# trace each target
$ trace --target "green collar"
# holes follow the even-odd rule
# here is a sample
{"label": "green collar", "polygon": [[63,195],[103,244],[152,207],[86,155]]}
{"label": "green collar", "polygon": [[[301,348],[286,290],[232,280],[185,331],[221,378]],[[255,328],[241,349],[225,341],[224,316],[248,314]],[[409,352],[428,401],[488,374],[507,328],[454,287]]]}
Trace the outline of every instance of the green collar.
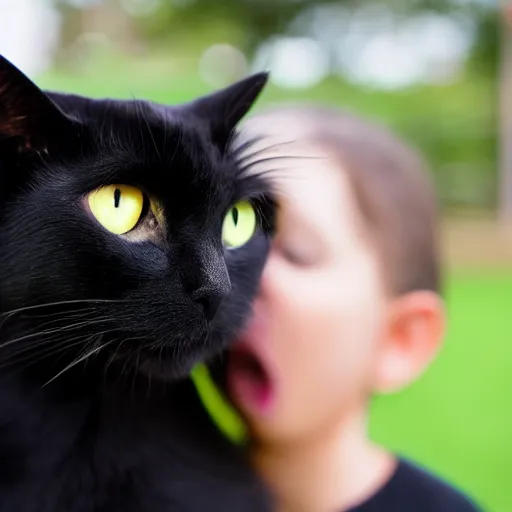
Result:
{"label": "green collar", "polygon": [[234,444],[244,444],[248,437],[247,427],[241,418],[219,389],[214,382],[206,365],[200,364],[194,367],[191,373],[191,378],[194,383],[205,408],[222,433]]}

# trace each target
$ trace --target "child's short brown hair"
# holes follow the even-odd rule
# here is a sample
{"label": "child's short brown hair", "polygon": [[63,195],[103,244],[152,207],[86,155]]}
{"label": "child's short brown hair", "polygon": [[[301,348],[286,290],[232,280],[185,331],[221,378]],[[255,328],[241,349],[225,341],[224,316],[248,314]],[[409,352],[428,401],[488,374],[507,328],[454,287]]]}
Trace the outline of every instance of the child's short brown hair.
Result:
{"label": "child's short brown hair", "polygon": [[382,264],[382,272],[387,291],[393,295],[399,295],[416,290],[429,290],[440,293],[441,284],[438,233],[437,204],[434,191],[422,158],[412,148],[384,128],[333,108],[314,106],[285,107],[257,117],[272,125],[274,115],[297,118],[297,126],[308,127],[301,131],[306,139],[320,145],[337,158],[346,171],[371,242],[377,251]]}

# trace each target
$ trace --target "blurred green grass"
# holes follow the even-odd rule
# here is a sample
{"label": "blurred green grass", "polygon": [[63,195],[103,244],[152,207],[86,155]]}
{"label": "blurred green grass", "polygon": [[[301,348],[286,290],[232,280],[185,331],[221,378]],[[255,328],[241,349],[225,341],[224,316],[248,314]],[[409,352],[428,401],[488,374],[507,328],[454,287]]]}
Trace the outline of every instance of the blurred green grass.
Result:
{"label": "blurred green grass", "polygon": [[[512,271],[489,270],[488,272],[456,274],[449,277],[447,293],[450,328],[445,348],[426,376],[406,391],[392,396],[376,398],[373,404],[371,431],[374,438],[392,449],[421,463],[453,482],[472,495],[490,512],[511,512],[512,494],[508,487],[510,476],[509,463],[512,459],[512,409],[511,405],[512,385],[510,370],[512,363],[512,312],[509,305],[512,294]],[[497,162],[493,138],[495,131],[495,103],[491,92],[493,86],[482,79],[475,78],[447,87],[425,86],[397,92],[378,92],[353,86],[335,78],[327,80],[315,88],[303,91],[286,91],[270,86],[255,108],[255,112],[271,103],[305,100],[339,105],[384,122],[418,144],[427,154],[435,169],[439,164],[458,160],[492,167]],[[171,104],[189,100],[212,89],[199,81],[196,75],[164,62],[145,60],[127,62],[110,54],[95,57],[94,66],[77,68],[75,73],[53,71],[36,80],[43,87],[100,97],[143,98]]]}

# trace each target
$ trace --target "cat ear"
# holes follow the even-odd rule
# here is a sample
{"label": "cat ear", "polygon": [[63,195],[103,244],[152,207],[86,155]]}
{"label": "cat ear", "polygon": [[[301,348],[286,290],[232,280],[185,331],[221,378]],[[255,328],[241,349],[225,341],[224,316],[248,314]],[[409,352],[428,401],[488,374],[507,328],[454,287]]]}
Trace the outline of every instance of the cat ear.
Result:
{"label": "cat ear", "polygon": [[17,68],[0,54],[0,139],[15,139],[20,151],[40,151],[45,150],[50,139],[69,127],[71,121],[53,102],[50,98]]}
{"label": "cat ear", "polygon": [[210,124],[212,135],[215,141],[221,148],[225,147],[233,132],[237,124],[250,109],[266,84],[268,79],[269,74],[265,72],[261,72],[248,77],[226,88],[194,101],[191,106],[194,112],[200,117]]}

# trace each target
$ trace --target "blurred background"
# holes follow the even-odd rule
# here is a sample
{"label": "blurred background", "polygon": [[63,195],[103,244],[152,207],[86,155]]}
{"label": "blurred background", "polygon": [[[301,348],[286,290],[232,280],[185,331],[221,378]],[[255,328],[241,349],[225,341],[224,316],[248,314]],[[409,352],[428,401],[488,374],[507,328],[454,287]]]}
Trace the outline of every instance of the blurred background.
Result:
{"label": "blurred background", "polygon": [[139,97],[173,104],[228,84],[254,70],[270,69],[272,81],[255,110],[280,101],[311,100],[343,107],[389,125],[423,150],[429,160],[442,204],[450,327],[446,347],[426,377],[405,392],[375,399],[371,428],[374,439],[424,464],[474,496],[488,511],[512,512],[511,469],[512,449],[512,7],[489,0],[429,0],[363,1],[336,0],[0,0],[0,51],[42,86],[94,96]]}

